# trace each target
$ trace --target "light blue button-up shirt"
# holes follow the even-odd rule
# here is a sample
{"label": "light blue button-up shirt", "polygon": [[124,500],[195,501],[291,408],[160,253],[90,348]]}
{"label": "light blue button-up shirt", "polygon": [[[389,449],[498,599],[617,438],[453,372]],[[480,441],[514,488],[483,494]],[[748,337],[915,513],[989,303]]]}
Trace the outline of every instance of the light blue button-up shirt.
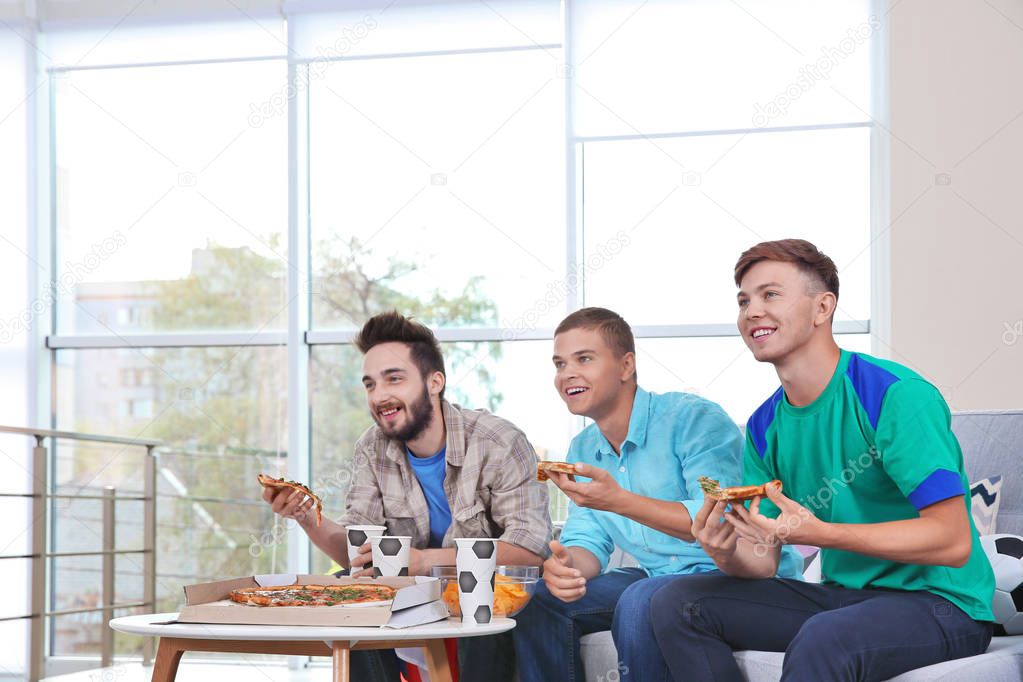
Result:
{"label": "light blue button-up shirt", "polygon": [[[738,427],[717,403],[686,393],[651,394],[638,387],[630,418],[628,434],[618,456],[594,422],[571,441],[566,461],[584,463],[607,470],[622,488],[646,497],[680,502],[694,519],[703,504],[703,494],[697,479],[704,475],[716,479],[725,487],[739,484],[743,441]],[[613,512],[590,509],[570,503],[569,512],[560,540],[563,545],[583,547],[595,555],[604,569],[615,546],[632,555],[649,576],[696,573],[715,570],[715,564],[696,542],[687,542],[651,528]],[[801,577],[802,561],[786,546],[779,572],[780,577]]]}

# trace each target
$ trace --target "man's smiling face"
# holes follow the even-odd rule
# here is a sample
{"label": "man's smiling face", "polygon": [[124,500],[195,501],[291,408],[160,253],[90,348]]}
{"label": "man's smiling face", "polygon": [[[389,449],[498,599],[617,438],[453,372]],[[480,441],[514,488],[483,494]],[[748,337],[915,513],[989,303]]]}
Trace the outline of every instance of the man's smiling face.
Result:
{"label": "man's smiling face", "polygon": [[363,382],[371,415],[387,437],[406,442],[413,440],[426,429],[434,415],[434,407],[432,399],[420,370],[411,357],[409,346],[399,342],[389,342],[376,345],[365,354],[363,366]]}
{"label": "man's smiling face", "polygon": [[758,361],[776,363],[808,343],[814,332],[820,294],[816,292],[810,277],[788,262],[765,260],[752,266],[742,278],[737,299],[739,310],[737,325],[744,341]]}
{"label": "man's smiling face", "polygon": [[613,404],[623,383],[623,379],[629,372],[625,358],[616,356],[597,329],[576,328],[555,335],[553,361],[556,371],[554,381],[555,387],[571,413],[596,419],[607,411]]}

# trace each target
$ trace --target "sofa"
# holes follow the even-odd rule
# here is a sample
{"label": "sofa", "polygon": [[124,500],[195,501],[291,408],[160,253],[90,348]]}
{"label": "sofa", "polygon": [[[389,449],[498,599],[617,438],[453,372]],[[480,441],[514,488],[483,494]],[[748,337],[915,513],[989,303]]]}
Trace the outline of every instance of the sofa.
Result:
{"label": "sofa", "polygon": [[[1023,535],[1023,417],[1023,411],[960,412],[953,414],[952,427],[962,447],[968,477],[971,482],[999,475],[1003,476],[997,520],[996,532]],[[914,670],[892,678],[892,682],[955,681],[971,679],[987,682],[1023,682],[1023,636],[993,637],[989,650],[982,655],[951,661]],[[613,682],[619,679],[617,654],[610,632],[606,631],[584,636],[580,641],[587,682]],[[750,682],[775,682],[780,679],[784,654],[779,652],[739,651],[734,654],[741,670]],[[632,563],[629,557],[617,551],[609,568]]]}

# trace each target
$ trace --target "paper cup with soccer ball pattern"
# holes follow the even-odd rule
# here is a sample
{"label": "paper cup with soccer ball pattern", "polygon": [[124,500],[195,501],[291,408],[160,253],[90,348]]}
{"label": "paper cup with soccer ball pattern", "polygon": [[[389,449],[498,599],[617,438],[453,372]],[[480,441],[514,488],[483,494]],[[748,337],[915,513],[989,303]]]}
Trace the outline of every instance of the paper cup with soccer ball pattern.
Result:
{"label": "paper cup with soccer ball pattern", "polygon": [[492,618],[496,561],[496,540],[483,538],[455,539],[456,547],[456,564],[459,602],[462,625],[475,625],[489,623]]}
{"label": "paper cup with soccer ball pattern", "polygon": [[[351,562],[359,553],[359,548],[373,537],[382,536],[386,531],[386,527],[377,525],[354,525],[346,527],[346,534],[348,546],[349,567]],[[372,561],[362,567],[365,569],[373,567]]]}
{"label": "paper cup with soccer ball pattern", "polygon": [[409,576],[409,558],[412,536],[380,536],[371,538],[373,569],[373,577],[382,577]]}

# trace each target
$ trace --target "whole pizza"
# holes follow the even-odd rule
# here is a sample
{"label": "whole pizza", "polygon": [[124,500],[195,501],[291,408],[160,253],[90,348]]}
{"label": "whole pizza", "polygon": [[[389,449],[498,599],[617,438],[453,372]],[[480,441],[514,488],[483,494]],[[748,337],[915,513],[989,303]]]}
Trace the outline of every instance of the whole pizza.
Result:
{"label": "whole pizza", "polygon": [[361,603],[390,601],[395,595],[396,589],[385,585],[365,584],[349,584],[347,585],[300,585],[240,588],[232,591],[228,597],[233,601],[244,604],[258,606],[332,606]]}

